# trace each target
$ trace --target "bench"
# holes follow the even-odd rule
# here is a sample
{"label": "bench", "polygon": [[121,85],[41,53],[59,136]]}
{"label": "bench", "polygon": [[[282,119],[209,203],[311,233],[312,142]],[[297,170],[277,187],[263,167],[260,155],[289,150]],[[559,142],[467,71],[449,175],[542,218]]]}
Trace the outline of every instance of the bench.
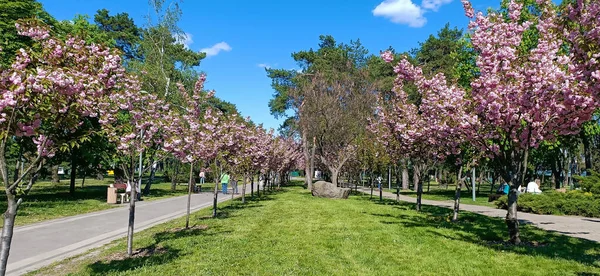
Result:
{"label": "bench", "polygon": [[[116,183],[112,186],[117,189],[117,195],[120,199],[119,203],[122,204],[129,201],[129,195],[126,191],[127,187],[127,184],[125,183]],[[120,190],[124,192],[119,192]]]}

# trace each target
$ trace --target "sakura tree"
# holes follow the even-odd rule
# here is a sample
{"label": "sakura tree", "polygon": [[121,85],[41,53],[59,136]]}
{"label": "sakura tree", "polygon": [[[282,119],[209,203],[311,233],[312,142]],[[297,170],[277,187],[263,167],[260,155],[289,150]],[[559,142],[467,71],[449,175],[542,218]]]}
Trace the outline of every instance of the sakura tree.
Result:
{"label": "sakura tree", "polygon": [[[393,68],[397,75],[392,95],[385,99],[381,96],[377,112],[377,120],[373,121],[370,128],[392,156],[408,156],[412,161],[417,177],[422,181],[421,174],[425,173],[430,167],[452,154],[458,154],[460,150],[460,145],[475,127],[477,123],[476,117],[469,112],[466,92],[455,85],[448,84],[444,75],[440,73],[430,78],[425,77],[421,69],[410,64],[407,59],[403,59]],[[415,85],[421,98],[420,103],[410,102],[405,88],[409,82]],[[420,182],[417,188],[417,210],[421,209],[422,184]],[[389,52],[384,52],[381,58],[390,63],[393,59],[393,55]]]}
{"label": "sakura tree", "polygon": [[[574,47],[572,53],[564,51],[562,35],[567,31],[558,24],[559,19],[552,2],[548,0],[537,0],[541,13],[536,22],[522,20],[520,16],[524,6],[514,1],[510,2],[507,16],[496,12],[491,12],[485,15],[481,12],[475,13],[468,0],[462,0],[466,15],[473,19],[469,26],[473,46],[478,54],[476,63],[481,73],[471,82],[474,109],[479,121],[478,135],[471,137],[470,141],[489,157],[493,158],[498,165],[497,169],[502,177],[511,187],[508,199],[508,211],[506,219],[511,241],[516,244],[520,243],[517,215],[517,188],[525,182],[529,151],[533,148],[537,148],[543,141],[553,141],[558,136],[578,133],[582,124],[590,119],[597,105],[593,87],[597,84],[598,72],[588,70],[595,63],[594,59],[581,59],[582,53],[577,50],[579,46]],[[582,10],[584,1],[579,1],[580,5],[569,15],[579,19],[582,25],[591,28],[598,18],[597,4],[593,4],[594,8],[587,11]],[[534,30],[538,34],[537,43],[531,50],[523,46],[526,30]],[[597,26],[595,34],[583,34],[592,39],[597,39]],[[571,32],[568,36],[574,39],[582,33]]]}
{"label": "sakura tree", "polygon": [[[133,241],[135,214],[135,204],[140,190],[143,173],[152,167],[151,162],[144,162],[143,154],[149,149],[162,145],[166,128],[179,119],[169,113],[169,105],[153,94],[149,94],[140,90],[139,82],[133,79],[127,88],[105,97],[102,102],[98,104],[101,110],[100,123],[109,140],[116,145],[118,153],[117,162],[124,172],[128,187],[130,191],[127,253],[131,257],[133,248]],[[159,150],[158,154],[165,153]],[[136,177],[136,168],[138,172]]]}
{"label": "sakura tree", "polygon": [[194,164],[207,160],[213,159],[216,154],[215,143],[211,143],[215,139],[213,111],[210,107],[204,109],[204,105],[208,99],[214,95],[213,91],[206,93],[202,93],[206,77],[202,74],[195,84],[191,97],[182,85],[178,84],[180,95],[187,107],[179,112],[170,112],[167,118],[171,123],[165,129],[167,133],[163,146],[165,151],[170,152],[180,161],[185,164],[189,164],[190,169],[188,187],[186,228],[189,228],[189,224]]}
{"label": "sakura tree", "polygon": [[[125,72],[118,54],[113,50],[94,44],[87,44],[79,38],[71,37],[63,40],[51,35],[49,27],[38,24],[34,21],[20,21],[16,26],[19,34],[31,38],[34,42],[32,48],[20,49],[12,65],[8,68],[0,68],[0,91],[1,95],[0,108],[0,173],[5,186],[8,206],[4,216],[0,248],[0,275],[4,275],[9,254],[17,210],[34,185],[39,172],[47,159],[53,156],[57,150],[64,149],[75,143],[88,139],[89,132],[80,137],[71,137],[67,134],[75,131],[86,117],[99,117],[99,99],[123,90],[127,90],[136,85]],[[6,159],[8,142],[17,138],[31,140],[37,147],[34,157],[27,168],[21,171],[16,181],[10,181]],[[27,177],[29,182],[22,183]]]}

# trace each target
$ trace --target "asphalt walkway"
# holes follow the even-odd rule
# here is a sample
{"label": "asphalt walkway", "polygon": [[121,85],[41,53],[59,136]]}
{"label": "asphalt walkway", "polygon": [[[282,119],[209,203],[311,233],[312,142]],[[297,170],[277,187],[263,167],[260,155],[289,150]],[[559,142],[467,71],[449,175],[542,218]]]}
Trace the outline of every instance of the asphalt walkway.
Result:
{"label": "asphalt walkway", "polygon": [[[518,212],[517,217],[521,224],[531,224],[539,228],[546,230],[551,231],[570,236],[600,242],[600,219],[596,218],[591,218],[572,216],[541,215],[521,212]],[[502,209],[498,209],[491,207],[473,205],[469,205],[467,200],[461,200],[460,211],[467,211],[480,214],[491,217],[505,218],[507,211]],[[454,205],[454,201],[439,201],[422,199],[422,204],[435,206],[453,209]],[[400,200],[407,202],[416,203],[416,198],[400,195]],[[396,194],[388,192],[383,192],[384,198],[396,199]],[[366,193],[370,193],[370,189],[359,189]],[[379,191],[374,191],[374,197],[379,195]]]}
{"label": "asphalt walkway", "polygon": [[[47,221],[15,228],[7,270],[7,275],[21,275],[48,265],[54,262],[83,253],[93,248],[99,247],[119,238],[126,237],[129,211],[127,203],[118,208]],[[187,195],[160,200],[136,202],[135,232],[138,232],[156,225],[185,215],[187,206]],[[212,206],[213,198],[212,191],[192,195],[191,207],[192,211]],[[219,193],[219,203],[232,198],[231,194],[225,195]],[[238,190],[241,194],[241,186]],[[249,185],[247,191],[249,196]],[[236,197],[242,196],[239,193]]]}

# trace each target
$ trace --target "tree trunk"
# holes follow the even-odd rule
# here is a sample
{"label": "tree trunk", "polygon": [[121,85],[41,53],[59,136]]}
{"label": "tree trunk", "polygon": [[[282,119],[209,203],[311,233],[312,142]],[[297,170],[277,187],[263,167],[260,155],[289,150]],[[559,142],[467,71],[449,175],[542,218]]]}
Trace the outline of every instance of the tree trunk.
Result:
{"label": "tree trunk", "polygon": [[60,175],[58,174],[59,166],[60,165],[55,165],[53,166],[52,167],[52,184],[59,184],[60,182]]}
{"label": "tree trunk", "polygon": [[421,209],[422,202],[421,204],[422,200],[423,186],[421,181],[421,177],[418,176],[419,182],[416,184],[418,185],[417,190],[417,201],[416,208],[418,212],[420,212],[422,208]]}
{"label": "tree trunk", "polygon": [[190,169],[188,185],[188,190],[187,207],[186,220],[186,224],[185,228],[188,229],[189,227],[190,212],[191,206],[191,199],[193,184],[193,168],[194,162],[191,162],[190,165]]}
{"label": "tree trunk", "polygon": [[[128,223],[127,244],[127,253],[129,257],[131,257],[133,252],[133,236],[134,232],[135,210],[135,205],[137,193],[137,188],[135,184],[135,179],[128,181],[131,188],[129,203],[129,219]],[[133,175],[133,171],[132,169],[132,174],[130,175]]]}
{"label": "tree trunk", "polygon": [[408,168],[407,161],[408,160],[404,159],[402,161],[402,189],[404,190],[408,190],[409,188],[409,173]]}
{"label": "tree trunk", "polygon": [[413,189],[418,191],[420,183],[421,183],[420,181],[419,170],[418,166],[414,165],[413,166]]}
{"label": "tree trunk", "polygon": [[313,144],[311,149],[310,158],[310,168],[311,178],[310,189],[308,190],[312,190],[312,177],[314,176],[315,168],[315,159],[316,143],[316,139],[317,138],[313,137]]}
{"label": "tree trunk", "polygon": [[336,187],[338,184],[338,179],[339,171],[338,169],[333,167],[329,167],[329,170],[331,175],[332,185],[333,183]]}
{"label": "tree trunk", "polygon": [[245,197],[245,193],[247,181],[247,177],[249,177],[245,174],[243,175],[243,179],[242,183],[243,181],[242,192],[242,203],[245,204],[246,202]]}
{"label": "tree trunk", "polygon": [[171,190],[174,191],[176,190],[177,180],[178,175],[179,171],[179,162],[175,161],[175,171],[171,177]]}
{"label": "tree trunk", "polygon": [[254,198],[254,174],[252,173],[250,174],[251,180],[251,198]]}
{"label": "tree trunk", "polygon": [[213,200],[213,212],[212,217],[215,218],[217,217],[217,212],[218,194],[218,186],[222,183],[220,183],[221,181],[220,176],[217,176],[217,172],[215,168],[215,182]]}
{"label": "tree trunk", "polygon": [[154,162],[154,158],[151,158],[150,162],[148,163],[152,165],[151,169],[150,176],[144,188],[143,193],[145,195],[149,195],[151,188],[151,186],[154,180],[156,171],[158,166],[157,165],[155,169]]}
{"label": "tree trunk", "polygon": [[517,216],[517,206],[518,197],[517,192],[519,184],[523,184],[525,177],[527,169],[529,149],[525,149],[522,166],[518,171],[523,170],[520,178],[518,178],[517,183],[511,180],[510,181],[510,189],[508,197],[508,204],[507,211],[506,222],[508,229],[510,238],[510,242],[514,244],[520,244],[519,222]]}
{"label": "tree trunk", "polygon": [[[452,221],[455,222],[458,220],[458,214],[460,206],[461,186],[463,185],[456,185],[455,199],[454,203],[453,216]],[[458,181],[461,182],[462,176],[462,165],[459,169],[458,176]]]}
{"label": "tree trunk", "polygon": [[86,179],[86,175],[87,175],[85,171],[84,171],[82,180],[81,187],[82,189],[84,186],[84,184]]}
{"label": "tree trunk", "polygon": [[371,192],[370,199],[372,199],[373,195],[373,174],[371,171],[370,176],[369,182],[370,184]]}
{"label": "tree trunk", "polygon": [[583,145],[584,147],[584,154],[585,166],[586,172],[590,172],[588,171],[592,169],[592,151],[590,143],[590,139],[584,134],[584,131],[581,131]]}
{"label": "tree trunk", "polygon": [[305,131],[303,131],[302,136],[302,140],[303,152],[305,160],[305,184],[308,190],[312,190],[312,178],[310,162],[309,144],[307,136]]}
{"label": "tree trunk", "polygon": [[76,159],[76,154],[74,149],[73,152],[71,154],[71,166],[70,179],[70,183],[69,192],[71,196],[74,196],[75,194],[75,190],[76,174],[77,170]]}
{"label": "tree trunk", "polygon": [[8,204],[6,212],[4,214],[4,219],[1,237],[0,250],[0,275],[5,275],[7,267],[7,263],[10,251],[14,229],[14,225],[18,207],[17,201],[14,195],[9,190],[5,190],[7,197],[7,204]]}

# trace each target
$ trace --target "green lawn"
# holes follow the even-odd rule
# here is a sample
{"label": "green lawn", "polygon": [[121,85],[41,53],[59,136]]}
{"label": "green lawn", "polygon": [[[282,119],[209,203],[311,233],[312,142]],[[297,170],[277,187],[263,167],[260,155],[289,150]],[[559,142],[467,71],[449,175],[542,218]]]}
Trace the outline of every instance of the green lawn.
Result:
{"label": "green lawn", "polygon": [[[438,182],[432,181],[429,187],[429,192],[427,183],[424,183],[422,199],[444,201],[453,201],[455,197],[455,193],[456,185],[449,185],[446,187],[439,186]],[[490,193],[490,184],[486,183],[479,187],[479,192],[476,193],[476,200],[472,201],[472,192],[467,189],[461,189],[461,204],[477,205],[497,208],[493,202],[488,202],[488,197]],[[403,191],[401,189],[400,194],[416,198],[416,191],[411,190]],[[396,189],[387,189],[388,185],[384,185],[384,191],[396,194]],[[373,194],[373,195],[378,197],[379,196],[376,185]]]}
{"label": "green lawn", "polygon": [[[76,180],[76,188],[74,197],[69,194],[69,180],[62,180],[60,184],[52,184],[49,182],[42,182],[36,183],[29,195],[25,198],[18,211],[16,221],[17,226],[58,218],[70,216],[117,207],[120,204],[107,204],[106,201],[108,185],[114,182],[112,178],[107,178],[103,180],[86,179],[84,187],[81,187],[81,179]],[[143,200],[154,200],[169,197],[187,194],[187,185],[178,185],[176,191],[171,191],[171,183],[156,183],[151,186],[151,190],[149,195],[143,197]],[[0,195],[0,209],[2,213],[6,209],[6,198],[3,189]],[[215,186],[212,184],[204,184],[203,191]],[[161,182],[161,177],[156,179]]]}
{"label": "green lawn", "polygon": [[515,247],[501,243],[506,237],[506,227],[502,220],[469,213],[462,213],[460,223],[448,223],[449,210],[425,205],[422,213],[415,213],[413,203],[396,203],[390,200],[381,203],[366,196],[353,195],[349,200],[333,200],[314,198],[307,191],[297,187],[290,187],[243,205],[238,201],[222,204],[219,219],[207,219],[210,210],[202,210],[193,214],[191,222],[200,229],[177,231],[173,229],[184,226],[184,218],[151,228],[135,236],[135,248],[144,248],[145,255],[130,259],[124,259],[125,243],[123,238],[104,249],[90,252],[33,273],[37,275],[285,275],[598,275],[600,271],[600,244],[547,232],[523,225],[521,235],[527,245]]}

